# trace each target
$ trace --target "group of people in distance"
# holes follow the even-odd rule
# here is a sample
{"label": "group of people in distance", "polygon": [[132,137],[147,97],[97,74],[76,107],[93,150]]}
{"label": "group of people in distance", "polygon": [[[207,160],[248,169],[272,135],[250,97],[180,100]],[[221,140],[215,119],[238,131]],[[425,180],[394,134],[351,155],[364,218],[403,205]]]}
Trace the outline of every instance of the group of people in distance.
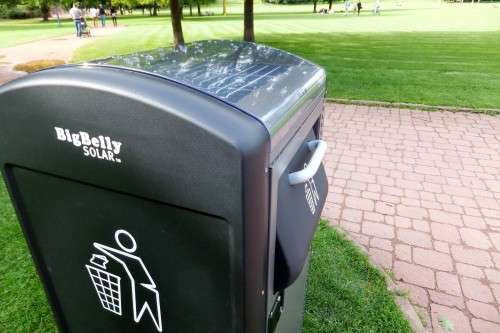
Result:
{"label": "group of people in distance", "polygon": [[[355,4],[353,1],[349,0],[345,0],[344,3],[344,14],[347,15],[352,11],[352,12],[357,13],[358,17],[360,14],[360,12],[363,7],[362,6],[361,0],[358,0]],[[380,0],[375,0],[373,11],[374,15],[380,15],[381,7],[381,5]],[[321,14],[329,14],[333,13],[333,9],[331,9],[327,10],[326,8],[322,8],[319,12]]]}
{"label": "group of people in distance", "polygon": [[97,19],[99,19],[101,23],[101,27],[105,27],[107,14],[108,15],[110,15],[112,19],[113,25],[115,27],[117,27],[117,12],[116,8],[112,7],[108,10],[110,11],[108,13],[106,10],[101,3],[97,9],[93,7],[89,9],[90,16],[92,17],[93,21],[94,27],[97,27]]}
{"label": "group of people in distance", "polygon": [[[99,20],[103,29],[106,25],[106,19],[108,15],[111,16],[114,27],[117,27],[117,11],[115,7],[111,7],[108,12],[101,3],[97,8],[93,7],[88,10],[88,14],[92,19],[94,28],[98,27],[97,21]],[[70,9],[69,13],[75,24],[76,31],[77,37],[81,37],[83,32],[88,30],[87,22],[85,18],[86,11],[82,11],[78,3],[74,3],[72,8]]]}

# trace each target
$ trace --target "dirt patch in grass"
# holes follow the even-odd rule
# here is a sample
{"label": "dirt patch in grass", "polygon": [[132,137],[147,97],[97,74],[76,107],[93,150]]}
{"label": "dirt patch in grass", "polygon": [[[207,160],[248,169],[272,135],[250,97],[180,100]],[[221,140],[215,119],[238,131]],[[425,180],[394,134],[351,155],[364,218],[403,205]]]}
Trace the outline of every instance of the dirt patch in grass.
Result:
{"label": "dirt patch in grass", "polygon": [[15,71],[21,71],[29,73],[56,66],[65,64],[66,62],[63,60],[49,60],[44,59],[40,60],[37,60],[31,61],[14,66]]}

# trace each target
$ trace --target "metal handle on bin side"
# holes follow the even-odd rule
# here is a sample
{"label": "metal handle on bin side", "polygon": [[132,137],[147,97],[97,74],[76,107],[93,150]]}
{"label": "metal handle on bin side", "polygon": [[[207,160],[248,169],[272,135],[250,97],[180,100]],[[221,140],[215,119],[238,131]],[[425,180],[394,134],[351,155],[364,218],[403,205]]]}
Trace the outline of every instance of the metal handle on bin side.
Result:
{"label": "metal handle on bin side", "polygon": [[305,168],[299,171],[289,174],[289,181],[290,185],[296,185],[307,181],[314,176],[319,168],[324,157],[326,152],[327,147],[327,143],[322,140],[314,140],[307,143],[308,147],[310,151],[314,151],[313,155]]}

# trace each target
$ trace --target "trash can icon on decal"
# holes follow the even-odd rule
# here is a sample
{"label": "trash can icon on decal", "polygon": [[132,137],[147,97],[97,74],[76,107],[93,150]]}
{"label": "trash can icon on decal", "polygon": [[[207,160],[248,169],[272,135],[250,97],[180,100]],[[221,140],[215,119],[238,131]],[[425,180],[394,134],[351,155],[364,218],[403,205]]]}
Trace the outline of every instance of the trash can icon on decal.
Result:
{"label": "trash can icon on decal", "polygon": [[[155,283],[141,258],[133,254],[137,249],[137,244],[133,236],[125,230],[121,229],[116,231],[114,236],[119,249],[95,242],[93,244],[96,249],[101,252],[99,254],[93,253],[89,264],[85,265],[103,308],[108,311],[120,316],[122,315],[122,277],[107,271],[107,266],[110,259],[122,266],[129,280],[131,290],[134,321],[139,322],[147,311],[158,331],[162,333],[162,325],[159,294]],[[137,276],[139,271],[141,276]]]}

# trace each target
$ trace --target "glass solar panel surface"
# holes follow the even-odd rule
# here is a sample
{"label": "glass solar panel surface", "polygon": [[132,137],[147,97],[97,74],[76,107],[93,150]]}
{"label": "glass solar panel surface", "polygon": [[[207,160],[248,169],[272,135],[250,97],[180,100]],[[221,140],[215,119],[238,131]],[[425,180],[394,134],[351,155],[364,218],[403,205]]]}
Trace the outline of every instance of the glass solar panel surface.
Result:
{"label": "glass solar panel surface", "polygon": [[325,76],[323,69],[306,60],[284,51],[265,46],[252,43],[217,40],[190,43],[182,50],[175,50],[171,48],[161,48],[153,50],[125,55],[120,55],[105,59],[96,61],[97,64],[131,68],[152,73],[186,85],[211,95],[253,115],[261,120],[272,133],[276,131],[283,119],[289,119],[291,112],[297,112],[293,105],[297,105],[306,97],[308,90],[324,86]]}

